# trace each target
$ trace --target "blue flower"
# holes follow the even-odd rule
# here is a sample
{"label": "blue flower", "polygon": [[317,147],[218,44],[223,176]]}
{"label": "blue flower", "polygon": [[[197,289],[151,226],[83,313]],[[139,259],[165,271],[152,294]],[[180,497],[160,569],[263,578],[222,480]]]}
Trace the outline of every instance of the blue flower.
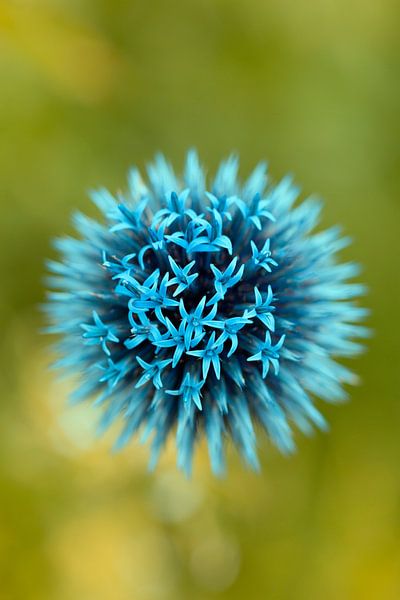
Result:
{"label": "blue flower", "polygon": [[147,244],[142,247],[138,255],[138,261],[141,268],[145,270],[144,261],[144,256],[147,251],[152,249],[155,253],[166,250],[166,244],[165,233],[166,225],[167,224],[163,223],[157,227],[153,226],[148,228],[148,234],[150,243]]}
{"label": "blue flower", "polygon": [[124,377],[127,372],[127,366],[126,361],[122,361],[115,363],[112,359],[108,358],[106,364],[100,362],[95,365],[98,369],[105,373],[99,378],[99,383],[107,383],[109,390],[115,387],[119,383],[120,379]]}
{"label": "blue flower", "polygon": [[[161,322],[163,319],[162,309],[167,309],[172,307],[179,306],[179,302],[168,296],[167,289],[170,284],[169,278],[169,274],[167,271],[162,279],[158,287],[158,277],[149,284],[138,285],[137,289],[140,293],[135,297],[131,298],[128,304],[129,309],[134,313],[147,312],[154,310],[156,316]],[[132,283],[132,277],[126,273],[119,276],[123,283]]]}
{"label": "blue flower", "polygon": [[194,356],[202,359],[202,371],[203,379],[206,379],[211,365],[212,364],[217,379],[220,379],[221,373],[220,357],[219,356],[223,349],[223,342],[221,341],[215,342],[215,332],[212,332],[204,348],[200,350],[191,350],[187,351],[188,355]]}
{"label": "blue flower", "polygon": [[190,192],[190,189],[185,189],[179,196],[174,190],[168,195],[166,195],[166,207],[158,211],[154,216],[154,225],[157,225],[160,221],[167,227],[169,227],[178,219],[183,222],[184,215],[193,216],[197,215],[190,209],[185,209],[185,204]]}
{"label": "blue flower", "polygon": [[188,346],[190,347],[194,347],[201,341],[206,332],[202,331],[196,336],[195,336],[187,341],[187,336],[186,332],[187,326],[187,320],[183,319],[180,324],[178,330],[168,318],[166,318],[164,323],[167,329],[166,333],[161,337],[160,337],[152,342],[159,348],[173,348],[174,352],[173,356],[172,367],[175,368]]}
{"label": "blue flower", "polygon": [[210,267],[214,275],[214,285],[216,292],[212,298],[207,302],[207,306],[212,305],[224,298],[227,291],[241,280],[245,266],[241,265],[236,274],[233,274],[238,261],[238,257],[234,257],[234,258],[227,267],[225,271],[219,270],[215,265],[211,264]]}
{"label": "blue flower", "polygon": [[196,380],[187,372],[184,377],[181,385],[178,390],[166,390],[166,393],[170,395],[182,396],[183,402],[187,405],[185,406],[190,406],[190,402],[194,402],[199,409],[202,410],[201,399],[201,390],[204,384],[204,380],[196,382]]}
{"label": "blue flower", "polygon": [[124,344],[126,348],[130,350],[142,344],[143,342],[147,341],[154,343],[161,339],[161,335],[159,331],[158,326],[156,323],[150,321],[145,312],[138,312],[137,317],[140,323],[135,322],[136,313],[129,311],[128,315],[131,336],[124,340]]}
{"label": "blue flower", "polygon": [[105,325],[95,310],[92,313],[94,324],[81,324],[81,328],[85,331],[82,336],[87,345],[91,345],[100,343],[103,351],[108,356],[110,356],[110,351],[107,345],[107,342],[119,343],[118,337],[112,332],[111,328]]}
{"label": "blue flower", "polygon": [[263,299],[263,296],[257,287],[254,288],[255,302],[251,309],[246,309],[244,315],[247,318],[257,317],[266,327],[272,331],[276,330],[275,329],[275,321],[272,312],[276,308],[270,305],[273,299],[273,294],[272,289],[270,285],[268,285],[267,292],[265,299]]}
{"label": "blue flower", "polygon": [[250,241],[252,252],[252,261],[255,267],[262,266],[269,274],[272,270],[272,267],[277,267],[278,263],[272,258],[270,248],[270,239],[267,239],[264,244],[261,250],[258,249],[257,246],[253,240]]}
{"label": "blue flower", "polygon": [[194,253],[210,253],[218,252],[223,249],[227,249],[230,255],[232,252],[232,243],[228,236],[222,234],[223,224],[221,214],[215,209],[211,209],[211,221],[203,220],[202,221],[196,231],[200,233],[204,231],[205,235],[198,235],[187,245],[187,254]]}
{"label": "blue flower", "polygon": [[231,340],[231,347],[227,354],[227,358],[231,357],[238,347],[238,334],[241,329],[252,322],[249,318],[243,317],[233,317],[223,320],[213,320],[207,321],[207,325],[214,328],[222,330],[220,337],[216,341],[217,344],[224,344],[227,340]]}
{"label": "blue flower", "polygon": [[158,389],[162,388],[163,386],[161,379],[161,373],[163,369],[171,363],[172,363],[172,359],[160,360],[154,360],[150,363],[148,363],[139,356],[136,356],[136,359],[141,367],[143,368],[144,372],[137,382],[135,386],[136,388],[140,387],[145,384],[151,380],[155,388]]}
{"label": "blue flower", "polygon": [[179,467],[190,473],[196,439],[206,435],[212,470],[219,475],[225,468],[224,441],[230,436],[247,464],[258,469],[255,426],[257,422],[283,453],[293,451],[292,426],[308,433],[313,426],[324,428],[326,424],[314,401],[317,396],[329,402],[345,399],[344,384],[355,383],[356,378],[337,358],[353,356],[363,350],[359,340],[368,336],[368,330],[360,324],[368,312],[357,304],[357,297],[364,293],[364,286],[351,281],[359,272],[357,264],[337,262],[337,254],[349,241],[337,227],[313,234],[322,204],[310,198],[293,206],[300,193],[287,176],[276,185],[268,184],[265,164],[258,165],[245,183],[238,180],[238,160],[233,156],[221,164],[213,182],[208,183],[195,151],[189,152],[181,180],[161,155],[148,169],[148,185],[135,168],[129,173],[129,191],[115,198],[104,189],[92,193],[92,199],[105,217],[105,225],[78,214],[73,218],[80,239],[68,238],[55,241],[61,262],[48,261],[52,290],[46,307],[51,324],[48,331],[60,334],[58,366],[81,375],[81,383],[73,395],[74,402],[95,396],[97,405],[104,411],[99,425],[102,431],[120,418],[125,424],[115,446],[122,447],[141,428],[143,440],[152,435],[151,466],[155,465],[167,438],[175,431]]}
{"label": "blue flower", "polygon": [[266,219],[274,221],[274,216],[265,208],[268,207],[268,200],[261,200],[261,196],[258,191],[254,196],[251,202],[248,204],[239,199],[237,201],[238,206],[246,220],[253,225],[260,231],[262,230],[262,223],[261,218]]}
{"label": "blue flower", "polygon": [[217,308],[216,304],[207,315],[203,315],[203,311],[206,303],[206,297],[204,296],[195,307],[194,310],[188,311],[185,307],[184,300],[181,298],[179,309],[181,319],[184,321],[185,325],[185,336],[184,336],[186,348],[188,351],[194,338],[195,339],[204,332],[204,328],[208,321],[213,320],[217,312]]}
{"label": "blue flower", "polygon": [[189,274],[191,269],[196,263],[196,261],[192,261],[182,269],[182,268],[178,266],[174,259],[169,255],[169,261],[175,277],[169,281],[169,285],[178,285],[173,294],[174,297],[180,294],[189,287],[198,276],[198,273]]}
{"label": "blue flower", "polygon": [[235,197],[228,197],[224,195],[218,198],[213,194],[208,192],[204,192],[211,204],[211,207],[207,207],[207,209],[210,213],[213,209],[216,209],[223,219],[228,219],[230,222],[232,219],[232,215],[229,211],[229,208],[235,203],[236,199]]}
{"label": "blue flower", "polygon": [[108,214],[109,218],[117,221],[117,224],[111,227],[110,231],[113,232],[119,231],[125,229],[129,229],[135,231],[139,228],[142,214],[146,206],[146,202],[142,200],[136,208],[132,209],[128,208],[125,204],[122,203],[118,205],[116,210]]}
{"label": "blue flower", "polygon": [[265,335],[265,341],[263,342],[258,341],[256,347],[256,353],[246,359],[249,361],[261,361],[263,369],[262,376],[264,378],[268,375],[270,364],[274,368],[276,376],[279,371],[279,351],[282,347],[286,335],[282,335],[278,342],[274,345],[271,340],[271,336],[268,330]]}

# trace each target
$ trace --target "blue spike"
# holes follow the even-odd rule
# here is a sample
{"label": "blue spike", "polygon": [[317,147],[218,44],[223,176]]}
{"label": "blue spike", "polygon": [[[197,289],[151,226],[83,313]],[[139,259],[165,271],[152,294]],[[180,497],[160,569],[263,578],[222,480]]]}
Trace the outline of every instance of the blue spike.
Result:
{"label": "blue spike", "polygon": [[111,353],[107,345],[107,342],[118,343],[120,339],[113,333],[112,329],[103,322],[95,310],[92,313],[94,325],[88,324],[81,324],[81,328],[85,331],[82,336],[87,345],[100,344],[104,353],[109,357]]}

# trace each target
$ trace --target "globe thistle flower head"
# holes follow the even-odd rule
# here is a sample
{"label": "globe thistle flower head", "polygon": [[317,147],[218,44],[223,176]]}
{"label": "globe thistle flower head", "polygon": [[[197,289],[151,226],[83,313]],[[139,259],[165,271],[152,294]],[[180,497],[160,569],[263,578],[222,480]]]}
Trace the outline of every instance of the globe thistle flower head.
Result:
{"label": "globe thistle flower head", "polygon": [[360,271],[355,263],[338,264],[335,254],[350,242],[335,228],[314,233],[322,203],[310,198],[294,207],[299,191],[288,176],[276,185],[268,185],[265,164],[258,165],[244,184],[238,180],[238,160],[233,156],[221,164],[211,185],[193,150],[188,155],[183,175],[180,179],[161,155],[148,168],[148,184],[134,168],[129,175],[129,191],[115,198],[103,188],[91,195],[104,217],[102,224],[78,213],[73,220],[80,237],[60,239],[54,243],[61,254],[61,262],[49,261],[51,287],[47,308],[52,324],[49,330],[60,334],[58,367],[81,374],[81,383],[73,395],[74,402],[97,396],[96,403],[104,408],[99,427],[103,431],[119,418],[124,426],[115,446],[122,447],[139,431],[142,441],[151,437],[151,466],[155,465],[167,438],[175,433],[179,466],[189,474],[196,442],[205,434],[212,468],[217,475],[224,471],[224,445],[231,438],[246,462],[257,470],[256,423],[283,452],[293,451],[292,425],[309,434],[313,426],[323,428],[327,425],[314,403],[314,395],[333,402],[345,399],[344,383],[355,383],[354,375],[335,359],[354,355],[363,348],[355,339],[369,334],[360,324],[367,312],[354,301],[365,290],[360,284],[347,282]]}

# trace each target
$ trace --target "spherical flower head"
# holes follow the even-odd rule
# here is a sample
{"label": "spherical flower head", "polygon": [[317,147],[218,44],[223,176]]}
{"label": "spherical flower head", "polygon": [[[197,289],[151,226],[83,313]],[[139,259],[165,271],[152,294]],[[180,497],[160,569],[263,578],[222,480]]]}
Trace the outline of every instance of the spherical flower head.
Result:
{"label": "spherical flower head", "polygon": [[336,253],[349,243],[337,227],[313,234],[322,203],[310,198],[293,207],[300,192],[288,176],[276,185],[268,184],[265,164],[259,164],[243,185],[238,178],[238,161],[234,156],[223,162],[209,188],[195,151],[189,151],[182,178],[178,178],[161,155],[148,169],[148,184],[135,168],[129,173],[129,192],[115,198],[104,189],[91,194],[104,217],[105,225],[77,213],[74,220],[80,239],[66,238],[55,241],[62,261],[49,263],[51,288],[47,309],[52,323],[50,331],[61,334],[58,366],[81,374],[81,384],[72,397],[76,401],[97,396],[96,403],[104,408],[99,427],[104,430],[117,419],[123,420],[123,430],[115,445],[122,448],[139,429],[143,440],[151,436],[151,466],[155,465],[168,436],[175,431],[179,467],[190,473],[195,443],[202,435],[206,435],[212,469],[217,475],[225,471],[224,440],[231,438],[246,462],[256,470],[258,466],[254,425],[258,423],[283,452],[293,451],[292,424],[307,434],[315,426],[324,428],[326,423],[312,400],[316,395],[327,401],[341,401],[347,396],[341,384],[356,382],[353,374],[335,359],[356,354],[363,348],[355,339],[369,334],[360,324],[367,312],[354,301],[365,290],[360,284],[347,282],[359,273],[357,264],[336,262]]}

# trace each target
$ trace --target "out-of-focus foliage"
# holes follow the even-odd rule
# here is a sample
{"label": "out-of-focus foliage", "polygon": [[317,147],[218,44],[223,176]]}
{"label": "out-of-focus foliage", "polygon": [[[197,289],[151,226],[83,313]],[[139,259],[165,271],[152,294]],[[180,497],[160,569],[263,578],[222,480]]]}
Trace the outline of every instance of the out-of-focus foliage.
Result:
{"label": "out-of-focus foliage", "polygon": [[[394,600],[400,597],[399,356],[397,309],[400,287],[398,263],[399,213],[399,104],[400,98],[398,26],[400,11],[393,0],[324,2],[273,0],[213,0],[133,2],[118,0],[3,0],[0,4],[0,254],[2,282],[0,296],[1,339],[0,502],[0,599],[11,600],[152,600],[222,598]],[[176,472],[172,446],[154,476],[146,473],[147,450],[135,443],[118,456],[108,453],[115,432],[102,441],[96,441],[92,406],[65,408],[69,382],[56,382],[46,367],[52,357],[37,330],[42,324],[37,306],[43,299],[43,257],[52,255],[49,238],[71,230],[68,219],[73,208],[92,211],[85,190],[102,185],[116,190],[132,163],[142,166],[160,149],[180,165],[187,146],[196,145],[211,166],[234,148],[241,153],[243,174],[259,159],[266,158],[277,177],[291,169],[306,193],[317,192],[326,199],[324,226],[341,221],[356,243],[343,255],[364,263],[375,336],[357,367],[363,381],[345,407],[321,407],[331,424],[331,433],[303,439],[298,435],[299,453],[287,460],[267,445],[260,448],[264,472],[259,476],[246,472],[232,451],[228,479],[216,482],[209,474],[205,447],[199,449],[192,482]]]}

